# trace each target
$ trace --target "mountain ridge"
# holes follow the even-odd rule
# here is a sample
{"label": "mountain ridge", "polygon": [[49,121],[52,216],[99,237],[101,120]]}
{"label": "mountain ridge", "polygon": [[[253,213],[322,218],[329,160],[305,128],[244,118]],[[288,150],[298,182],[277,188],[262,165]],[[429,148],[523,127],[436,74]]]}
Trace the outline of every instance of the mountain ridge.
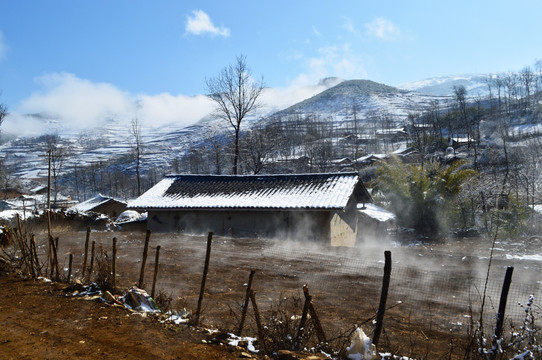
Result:
{"label": "mountain ridge", "polygon": [[[441,96],[423,95],[418,92],[405,90],[368,80],[347,80],[336,78],[321,79],[322,86],[329,88],[286,108],[275,112],[272,105],[250,116],[243,121],[243,130],[248,131],[255,125],[270,121],[277,117],[287,117],[291,115],[323,115],[338,128],[347,126],[355,115],[362,125],[376,115],[389,117],[396,125],[404,122],[410,111],[422,108],[435,99],[445,99]],[[48,122],[57,134],[70,157],[64,164],[65,171],[70,171],[78,166],[105,163],[109,161],[124,161],[122,167],[128,172],[133,171],[129,158],[131,149],[130,125],[122,124],[117,117],[108,117],[103,126],[95,129],[86,129],[77,133],[62,133],[62,126],[49,114],[40,114],[33,117]],[[214,119],[207,115],[195,123],[187,126],[164,125],[158,128],[145,127],[140,130],[146,147],[143,162],[143,170],[169,169],[175,161],[187,153],[191,147],[217,135],[227,137],[231,128],[223,120]],[[47,165],[43,155],[36,150],[38,145],[22,138],[0,146],[0,156],[8,166],[12,167],[16,176],[24,178],[43,179],[47,173]],[[92,143],[91,148],[85,144],[89,141]]]}

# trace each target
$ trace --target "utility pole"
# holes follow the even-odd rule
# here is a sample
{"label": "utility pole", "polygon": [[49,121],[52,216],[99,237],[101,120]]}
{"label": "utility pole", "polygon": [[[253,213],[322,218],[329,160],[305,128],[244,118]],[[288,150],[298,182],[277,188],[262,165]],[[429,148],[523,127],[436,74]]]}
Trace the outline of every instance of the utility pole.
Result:
{"label": "utility pole", "polygon": [[50,217],[51,205],[50,201],[51,193],[51,165],[52,149],[48,149],[48,173],[47,194],[47,213],[48,231],[48,235],[50,239],[51,237],[51,222]]}

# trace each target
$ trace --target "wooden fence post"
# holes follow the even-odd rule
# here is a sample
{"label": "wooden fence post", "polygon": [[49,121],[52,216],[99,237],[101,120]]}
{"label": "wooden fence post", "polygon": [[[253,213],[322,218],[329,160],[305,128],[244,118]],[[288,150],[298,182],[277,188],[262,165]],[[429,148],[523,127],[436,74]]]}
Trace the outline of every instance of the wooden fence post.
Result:
{"label": "wooden fence post", "polygon": [[31,240],[31,245],[32,251],[31,251],[33,259],[33,261],[35,264],[36,272],[36,276],[41,276],[41,270],[39,261],[37,253],[37,248],[35,235],[32,235]]}
{"label": "wooden fence post", "polygon": [[267,353],[266,341],[265,340],[263,328],[259,311],[256,301],[255,296],[255,292],[251,290],[250,293],[250,298],[254,312],[256,324],[257,325],[258,337],[262,347],[263,348],[265,353]]}
{"label": "wooden fence post", "polygon": [[72,269],[73,259],[73,255],[71,252],[69,255],[69,264],[68,269],[67,282],[69,285],[71,278]]}
{"label": "wooden fence post", "polygon": [[[507,300],[508,295],[510,287],[514,268],[510,265],[506,270],[505,276],[501,293],[496,323],[494,340],[497,341],[501,338],[503,329],[504,319]],[[496,359],[496,352],[492,352],[491,359]]]}
{"label": "wooden fence post", "polygon": [[117,238],[115,237],[113,237],[112,252],[112,270],[111,268],[112,274],[112,289],[115,290],[116,288],[116,268],[117,248]]}
{"label": "wooden fence post", "polygon": [[48,240],[48,259],[49,263],[48,266],[50,266],[49,276],[52,278],[54,274],[54,262],[53,247],[53,243],[54,241],[51,235],[49,235]]}
{"label": "wooden fence post", "polygon": [[252,284],[253,278],[255,274],[255,270],[251,270],[249,277],[249,281],[248,281],[245,299],[244,306],[243,306],[241,318],[237,334],[239,336],[241,336],[247,312],[250,299],[250,295]]}
{"label": "wooden fence post", "polygon": [[[324,343],[327,342],[326,336],[318,316],[316,310],[312,301],[309,304],[309,312],[311,316],[312,321],[316,331],[318,339],[320,343]],[[303,291],[306,299],[310,296],[307,283],[303,287]]]}
{"label": "wooden fence post", "polygon": [[298,350],[302,340],[306,324],[308,312],[309,312],[309,305],[312,300],[312,296],[308,295],[309,296],[306,296],[302,314],[299,326],[295,343],[295,350]]}
{"label": "wooden fence post", "polygon": [[155,290],[157,278],[158,271],[159,265],[159,258],[161,246],[159,244],[156,248],[155,264],[153,280],[151,296],[153,299],[155,295]]}
{"label": "wooden fence post", "polygon": [[205,285],[208,272],[210,257],[213,232],[209,232],[208,236],[207,245],[206,255],[203,273],[201,284],[200,292],[198,301],[196,313],[194,326],[199,326],[199,320],[201,309],[202,302],[204,294],[205,289]]}
{"label": "wooden fence post", "polygon": [[147,230],[146,235],[142,260],[140,276],[138,284],[138,286],[141,290],[143,288],[144,276],[145,269],[149,243],[151,234],[151,230]]}
{"label": "wooden fence post", "polygon": [[[55,276],[55,280],[59,282],[59,277],[60,275],[58,261],[57,252],[58,236],[55,241],[52,236],[48,239],[50,240],[50,245],[52,249],[52,263],[54,268]],[[51,273],[53,273],[53,269],[52,268]]]}
{"label": "wooden fence post", "polygon": [[94,260],[95,250],[95,242],[93,239],[91,247],[91,253],[90,264],[87,276],[88,280],[86,281],[90,283],[92,271],[93,269]]}
{"label": "wooden fence post", "polygon": [[382,328],[387,299],[391,274],[391,269],[392,265],[391,258],[391,251],[385,251],[385,258],[384,275],[383,277],[381,294],[379,306],[376,317],[376,323],[373,338],[373,344],[377,347],[382,329]]}
{"label": "wooden fence post", "polygon": [[84,258],[83,262],[82,273],[81,278],[84,279],[85,277],[86,269],[87,265],[88,251],[89,242],[90,238],[91,228],[89,225],[87,228],[85,244],[84,253]]}

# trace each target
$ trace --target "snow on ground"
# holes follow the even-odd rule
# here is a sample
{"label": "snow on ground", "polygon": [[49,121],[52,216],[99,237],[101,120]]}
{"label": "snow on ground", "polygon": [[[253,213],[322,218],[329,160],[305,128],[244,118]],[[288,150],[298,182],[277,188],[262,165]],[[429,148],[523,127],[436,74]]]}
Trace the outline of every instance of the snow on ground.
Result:
{"label": "snow on ground", "polygon": [[132,210],[127,210],[120,214],[116,220],[115,219],[115,223],[120,224],[137,221],[143,221],[147,219],[147,213],[140,213],[136,211]]}
{"label": "snow on ground", "polygon": [[521,260],[538,261],[542,262],[542,255],[538,254],[530,255],[522,255],[510,254],[506,254],[506,259],[511,260]]}
{"label": "snow on ground", "polygon": [[18,214],[22,217],[22,211],[18,210],[7,210],[0,212],[0,219],[4,220],[8,220],[8,221],[16,217],[17,213]]}

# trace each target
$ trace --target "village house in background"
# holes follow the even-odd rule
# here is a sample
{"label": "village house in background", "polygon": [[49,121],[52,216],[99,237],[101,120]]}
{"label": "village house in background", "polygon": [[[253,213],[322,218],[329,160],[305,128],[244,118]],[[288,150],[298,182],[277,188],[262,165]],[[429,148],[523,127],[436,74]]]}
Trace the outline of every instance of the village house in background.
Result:
{"label": "village house in background", "polygon": [[363,235],[363,225],[358,222],[358,205],[372,202],[372,199],[357,173],[326,173],[322,174],[225,176],[219,175],[172,175],[166,177],[140,197],[128,203],[128,208],[148,212],[147,227],[154,232],[179,232],[191,234],[212,231],[219,235],[243,237],[285,238],[303,240],[323,240],[334,246],[354,246],[358,237]]}
{"label": "village house in background", "polygon": [[95,197],[80,203],[71,207],[69,211],[75,211],[80,213],[93,212],[102,214],[107,215],[110,219],[115,219],[125,211],[127,205],[125,202],[101,195]]}

